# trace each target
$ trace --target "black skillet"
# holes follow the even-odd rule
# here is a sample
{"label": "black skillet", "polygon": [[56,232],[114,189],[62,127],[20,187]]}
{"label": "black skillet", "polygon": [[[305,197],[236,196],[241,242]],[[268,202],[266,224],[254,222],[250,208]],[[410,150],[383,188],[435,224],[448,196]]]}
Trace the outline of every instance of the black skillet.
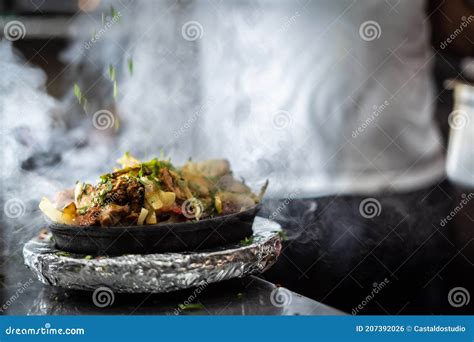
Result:
{"label": "black skillet", "polygon": [[132,226],[125,227],[121,226],[102,227],[92,226],[87,227],[70,225],[51,224],[49,228],[53,235],[57,248],[63,251],[81,254],[92,255],[148,254],[153,253],[193,251],[220,246],[240,241],[252,235],[252,224],[261,205],[258,205],[244,211],[228,215],[216,217],[195,222],[188,222],[168,224]]}

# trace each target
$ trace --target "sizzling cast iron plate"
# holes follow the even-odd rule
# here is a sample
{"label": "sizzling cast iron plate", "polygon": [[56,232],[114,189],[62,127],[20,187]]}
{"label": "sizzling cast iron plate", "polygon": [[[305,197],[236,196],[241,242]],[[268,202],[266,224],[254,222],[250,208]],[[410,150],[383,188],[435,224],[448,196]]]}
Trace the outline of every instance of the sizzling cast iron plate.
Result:
{"label": "sizzling cast iron plate", "polygon": [[196,222],[188,222],[168,224],[133,226],[114,226],[108,227],[63,225],[51,224],[49,228],[53,235],[58,249],[68,252],[90,255],[148,254],[153,253],[193,251],[220,246],[240,241],[252,235],[252,225],[260,205],[254,207],[238,213],[207,219]]}

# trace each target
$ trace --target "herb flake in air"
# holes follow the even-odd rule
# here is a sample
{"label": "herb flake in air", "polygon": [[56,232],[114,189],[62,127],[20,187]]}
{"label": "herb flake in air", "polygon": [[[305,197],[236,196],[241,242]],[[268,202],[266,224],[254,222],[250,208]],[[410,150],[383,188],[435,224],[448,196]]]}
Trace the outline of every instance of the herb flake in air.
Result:
{"label": "herb flake in air", "polygon": [[133,66],[134,68],[133,60],[134,59],[130,58],[127,60],[128,66],[128,68],[130,75],[133,75]]}
{"label": "herb flake in air", "polygon": [[116,72],[115,68],[111,63],[108,68],[108,74],[110,79],[115,82],[116,80]]}
{"label": "herb flake in air", "polygon": [[110,7],[111,16],[113,20],[117,15],[118,17],[118,13],[112,5]]}
{"label": "herb flake in air", "polygon": [[114,81],[113,86],[113,98],[116,99],[118,94],[118,90],[117,81]]}
{"label": "herb flake in air", "polygon": [[76,98],[78,102],[83,108],[86,113],[87,111],[87,103],[88,103],[87,99],[84,95],[79,86],[77,83],[74,83],[73,90],[74,95]]}

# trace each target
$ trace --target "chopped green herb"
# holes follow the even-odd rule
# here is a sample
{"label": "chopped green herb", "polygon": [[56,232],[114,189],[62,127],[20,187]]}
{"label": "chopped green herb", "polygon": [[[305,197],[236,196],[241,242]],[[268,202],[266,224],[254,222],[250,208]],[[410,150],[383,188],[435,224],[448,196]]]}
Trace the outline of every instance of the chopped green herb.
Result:
{"label": "chopped green herb", "polygon": [[83,106],[84,111],[88,112],[87,111],[86,109],[87,107],[87,103],[88,103],[87,99],[82,92],[78,84],[76,83],[74,83],[73,90],[74,95],[78,101],[79,104]]}
{"label": "chopped green herb", "polygon": [[94,258],[90,255],[88,255],[84,257],[84,259],[89,260],[90,260]]}
{"label": "chopped green herb", "polygon": [[87,191],[88,184],[86,183],[82,183],[81,187],[81,191],[78,195],[77,197],[77,201],[80,202],[83,196]]}
{"label": "chopped green herb", "polygon": [[59,256],[63,256],[67,257],[71,255],[70,253],[63,251],[57,251],[55,254]]}
{"label": "chopped green herb", "polygon": [[87,211],[90,208],[87,206],[83,206],[85,207],[78,208],[77,210],[80,215],[84,215]]}
{"label": "chopped green herb", "polygon": [[251,245],[254,241],[253,237],[246,237],[245,239],[240,241],[240,244],[244,246],[246,246]]}
{"label": "chopped green herb", "polygon": [[287,241],[288,239],[288,238],[287,234],[283,231],[278,231],[278,234],[281,240],[283,241]]}
{"label": "chopped green herb", "polygon": [[113,187],[113,185],[110,179],[108,179],[106,183],[107,187],[107,191],[109,192],[112,191]]}
{"label": "chopped green herb", "polygon": [[120,121],[118,116],[115,116],[115,122],[114,127],[115,131],[118,131],[120,127]]}
{"label": "chopped green herb", "polygon": [[151,179],[157,187],[157,188],[161,189],[162,187],[162,186],[158,178],[154,177],[153,176],[149,176],[149,180],[150,178],[151,177]]}
{"label": "chopped green herb", "polygon": [[133,68],[134,64],[133,63],[133,59],[131,58],[129,58],[127,62],[128,62],[128,68],[130,75],[133,75]]}
{"label": "chopped green herb", "polygon": [[118,90],[117,83],[118,82],[114,81],[113,86],[113,98],[115,99],[117,98]]}
{"label": "chopped green herb", "polygon": [[162,168],[167,168],[173,170],[174,168],[175,167],[171,164],[169,160],[161,160],[157,158],[155,158],[147,162],[141,163],[141,168],[143,168],[143,174],[145,175],[149,175],[155,178],[159,173]]}
{"label": "chopped green herb", "polygon": [[143,177],[143,174],[144,168],[143,164],[140,164],[140,169],[138,173],[138,177],[141,178]]}
{"label": "chopped green herb", "polygon": [[118,14],[118,13],[112,5],[111,4],[110,9],[112,19],[116,17]]}
{"label": "chopped green herb", "polygon": [[82,93],[80,87],[75,82],[74,87],[74,94],[77,99],[80,105],[81,103],[82,105]]}
{"label": "chopped green herb", "polygon": [[104,174],[100,176],[101,181],[102,183],[106,183],[108,181],[113,177],[112,174],[108,173],[106,174]]}
{"label": "chopped green herb", "polygon": [[108,74],[109,76],[112,81],[116,81],[116,73],[115,68],[111,63],[108,68]]}
{"label": "chopped green herb", "polygon": [[106,192],[104,188],[98,195],[97,197],[93,198],[93,202],[99,206],[104,206],[105,202],[105,197],[107,193],[107,190]]}

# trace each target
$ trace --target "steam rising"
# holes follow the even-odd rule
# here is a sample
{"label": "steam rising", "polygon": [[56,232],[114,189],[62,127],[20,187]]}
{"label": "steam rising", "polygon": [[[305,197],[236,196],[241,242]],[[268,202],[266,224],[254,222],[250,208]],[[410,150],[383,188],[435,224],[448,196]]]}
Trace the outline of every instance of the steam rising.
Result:
{"label": "steam rising", "polygon": [[[93,20],[89,15],[80,19],[72,29],[79,38],[68,52],[64,54],[64,60],[68,63],[72,63],[84,76],[81,80],[82,89],[89,89],[86,96],[91,103],[90,112],[112,108],[121,127],[114,138],[114,147],[111,153],[117,156],[124,151],[129,151],[141,158],[155,156],[162,148],[178,165],[194,155],[199,145],[192,143],[197,134],[199,117],[207,103],[199,103],[199,86],[197,82],[198,70],[195,66],[197,61],[197,44],[183,39],[181,24],[192,10],[191,4],[168,1],[151,2],[139,1],[117,7],[121,19],[112,25],[100,25],[100,9]],[[112,85],[105,72],[110,65],[116,66],[118,85],[117,105],[115,107],[111,100]],[[82,28],[94,24],[96,31],[107,31],[86,50],[83,42],[90,39],[90,32]],[[127,60],[133,60],[133,75],[128,71]],[[104,4],[102,11],[107,13],[109,5]]]}
{"label": "steam rising", "polygon": [[[304,150],[289,152],[294,134],[307,133],[297,118],[278,105],[267,108],[263,103],[252,103],[251,98],[240,92],[242,84],[225,81],[221,76],[238,74],[240,69],[254,69],[251,58],[233,50],[226,51],[232,37],[243,39],[262,13],[257,5],[244,2],[242,12],[225,11],[229,22],[219,29],[218,43],[211,35],[211,18],[203,8],[196,8],[193,1],[123,1],[114,4],[118,16],[110,17],[110,3],[102,2],[97,11],[79,17],[71,27],[72,46],[60,56],[68,66],[64,71],[69,77],[71,91],[62,99],[54,99],[46,93],[46,76],[41,70],[29,66],[6,41],[1,43],[0,58],[0,79],[3,149],[3,202],[20,203],[23,215],[3,215],[8,248],[3,249],[5,255],[20,254],[22,244],[46,224],[37,207],[42,196],[53,198],[57,191],[73,186],[76,180],[95,181],[99,175],[110,170],[116,159],[126,150],[143,159],[155,156],[162,150],[178,165],[191,157],[197,159],[229,157],[237,177],[242,176],[256,190],[266,178],[270,178],[271,189],[286,185],[271,181],[275,169],[283,169],[290,159],[318,162],[318,156],[308,156]],[[255,94],[265,99],[286,93],[285,85],[281,84],[276,95],[266,94],[265,88],[275,82],[271,76],[278,66],[272,64],[265,74],[259,76],[252,72],[245,74],[246,90],[259,89]],[[203,51],[208,56],[231,54],[235,57],[232,65],[221,70],[222,65],[206,77],[220,77],[218,84],[226,84],[219,89],[202,87],[206,80],[201,73],[211,67],[212,59],[202,61]],[[258,62],[267,63],[276,41],[264,43],[257,54]],[[276,18],[275,26],[283,36],[300,13],[291,20]],[[80,106],[72,91],[75,82],[88,100],[85,110]],[[111,79],[107,72],[111,65],[116,71],[118,94],[114,101]],[[128,71],[127,63],[133,59],[133,75]],[[237,135],[239,131],[251,132],[246,137]],[[190,36],[188,26],[192,24],[195,35]],[[102,23],[101,12],[108,14]]]}
{"label": "steam rising", "polygon": [[[141,158],[155,157],[162,149],[179,164],[195,154],[198,144],[192,144],[197,133],[199,118],[212,101],[198,102],[197,69],[193,67],[196,60],[197,45],[181,38],[181,23],[192,8],[189,4],[172,2],[136,3],[123,1],[116,9],[119,13],[118,21],[107,16],[105,23],[101,23],[100,12],[108,13],[111,4],[105,4],[93,14],[80,17],[70,29],[75,38],[72,47],[61,56],[67,64],[71,88],[76,81],[89,102],[84,112],[71,91],[64,99],[55,99],[46,93],[46,75],[42,70],[30,66],[7,41],[0,42],[0,103],[2,138],[2,223],[6,246],[0,246],[3,256],[21,255],[22,244],[47,223],[38,209],[39,200],[44,196],[53,198],[56,192],[73,186],[76,180],[95,181],[99,175],[109,170],[123,152],[129,151]],[[109,65],[116,67],[119,90],[116,103],[111,95],[112,85],[106,71]],[[125,63],[131,58],[135,66],[131,76]],[[102,33],[91,40],[92,30]],[[133,20],[135,13],[142,20]]]}
{"label": "steam rising", "polygon": [[[39,172],[29,172],[34,168],[42,169],[51,167],[57,162],[59,157],[49,152],[51,148],[51,137],[54,129],[53,124],[52,113],[59,103],[45,93],[44,87],[46,76],[41,70],[28,66],[12,49],[11,43],[2,40],[0,44],[0,91],[2,95],[0,98],[2,142],[2,209],[3,227],[8,227],[2,231],[6,240],[12,242],[21,237],[27,236],[37,229],[36,225],[42,221],[34,214],[38,196],[49,195],[59,186],[53,177],[43,177]],[[17,251],[2,248],[4,255],[10,255]],[[20,247],[13,243],[6,243],[12,249]],[[41,155],[40,159],[34,158]]]}

